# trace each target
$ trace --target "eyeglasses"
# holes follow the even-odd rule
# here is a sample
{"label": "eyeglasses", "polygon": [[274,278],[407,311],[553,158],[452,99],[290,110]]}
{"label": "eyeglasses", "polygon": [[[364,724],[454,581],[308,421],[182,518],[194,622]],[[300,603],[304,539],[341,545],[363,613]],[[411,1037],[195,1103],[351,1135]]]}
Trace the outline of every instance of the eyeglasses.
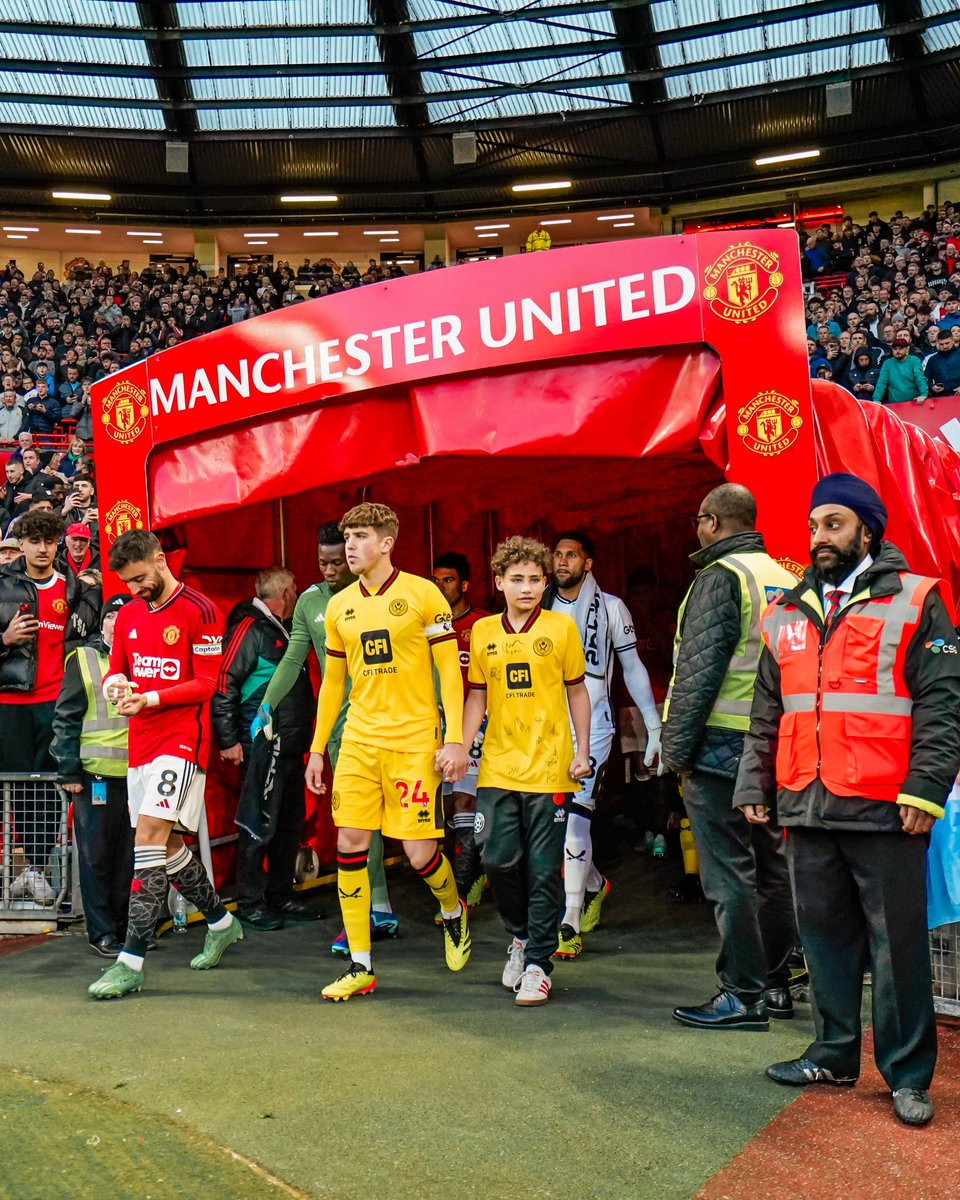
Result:
{"label": "eyeglasses", "polygon": [[705,513],[699,514],[691,519],[691,523],[694,529],[698,529],[701,521],[710,518],[716,519],[716,514],[710,513]]}

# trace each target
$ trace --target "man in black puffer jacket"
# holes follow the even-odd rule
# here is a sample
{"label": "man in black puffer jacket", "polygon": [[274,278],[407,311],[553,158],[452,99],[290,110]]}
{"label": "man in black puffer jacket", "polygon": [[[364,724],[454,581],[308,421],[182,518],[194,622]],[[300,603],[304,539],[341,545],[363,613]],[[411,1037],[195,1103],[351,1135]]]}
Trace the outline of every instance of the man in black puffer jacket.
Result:
{"label": "man in black puffer jacket", "polygon": [[788,960],[796,941],[795,919],[782,837],[777,827],[750,825],[742,813],[732,808],[732,798],[749,717],[761,646],[759,620],[768,603],[791,588],[796,580],[766,553],[761,535],[756,532],[756,504],[750,492],[740,485],[723,484],[706,495],[694,520],[702,549],[691,557],[700,570],[680,608],[674,656],[674,670],[664,711],[662,762],[682,776],[684,800],[697,847],[703,890],[713,905],[721,942],[717,964],[720,992],[705,1005],[673,1010],[680,1023],[697,1028],[769,1029],[769,1016],[792,1018]]}
{"label": "man in black puffer jacket", "polygon": [[[239,829],[237,865],[239,919],[248,927],[268,931],[283,928],[283,917],[317,918],[320,911],[294,901],[291,890],[305,811],[303,761],[311,740],[314,697],[307,670],[301,669],[297,682],[275,711],[273,741],[260,738],[251,745],[250,728],[267,687],[287,648],[291,616],[297,599],[295,579],[288,569],[274,566],[258,574],[255,599],[237,605],[228,618],[224,653],[211,708],[212,733],[220,749],[221,759],[242,768],[243,780],[236,818]],[[268,873],[262,868],[265,853],[268,859]]]}

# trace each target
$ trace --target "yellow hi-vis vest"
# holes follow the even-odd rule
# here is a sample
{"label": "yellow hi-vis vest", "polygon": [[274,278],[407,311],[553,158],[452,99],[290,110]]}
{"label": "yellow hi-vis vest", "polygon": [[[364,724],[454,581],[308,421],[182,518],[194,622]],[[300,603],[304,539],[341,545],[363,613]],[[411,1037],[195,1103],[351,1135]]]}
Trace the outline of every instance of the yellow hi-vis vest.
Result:
{"label": "yellow hi-vis vest", "polygon": [[[740,581],[740,634],[714,705],[706,721],[706,726],[741,732],[749,730],[750,714],[762,644],[760,619],[767,606],[796,585],[797,579],[764,552],[756,551],[723,556],[707,566],[704,570],[720,568],[732,572]],[[670,702],[675,681],[685,611],[693,585],[691,585],[679,609],[674,649],[674,668],[664,707],[663,720],[668,720]]]}
{"label": "yellow hi-vis vest", "polygon": [[80,758],[84,770],[90,774],[120,778],[126,774],[128,758],[128,719],[117,714],[115,706],[104,699],[102,692],[102,683],[109,660],[92,647],[84,645],[75,651],[78,666],[87,701],[80,740]]}

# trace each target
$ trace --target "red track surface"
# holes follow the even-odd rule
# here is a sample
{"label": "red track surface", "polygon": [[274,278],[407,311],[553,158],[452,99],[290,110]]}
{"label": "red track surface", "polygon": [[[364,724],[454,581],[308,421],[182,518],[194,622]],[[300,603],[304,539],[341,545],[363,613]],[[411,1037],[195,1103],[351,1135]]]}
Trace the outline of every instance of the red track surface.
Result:
{"label": "red track surface", "polygon": [[938,1068],[931,1093],[938,1109],[933,1123],[921,1130],[904,1126],[893,1117],[891,1098],[872,1061],[872,1039],[868,1033],[864,1041],[864,1070],[855,1089],[810,1086],[776,1118],[697,1194],[696,1200],[763,1200],[767,1197],[802,1196],[809,1200],[842,1197],[846,1200],[948,1200],[960,1195],[960,1028],[941,1028]]}
{"label": "red track surface", "polygon": [[8,956],[27,949],[46,943],[52,935],[44,934],[19,936],[0,940],[0,957]]}

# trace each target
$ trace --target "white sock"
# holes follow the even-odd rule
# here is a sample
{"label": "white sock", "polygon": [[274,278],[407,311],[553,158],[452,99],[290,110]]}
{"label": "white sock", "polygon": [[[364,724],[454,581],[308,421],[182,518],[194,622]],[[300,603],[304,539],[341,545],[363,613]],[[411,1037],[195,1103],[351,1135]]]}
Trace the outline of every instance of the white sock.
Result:
{"label": "white sock", "polygon": [[234,920],[233,916],[228,912],[224,917],[217,921],[212,923],[208,922],[208,930],[216,932],[220,932],[229,928]]}
{"label": "white sock", "polygon": [[131,969],[138,971],[142,971],[144,962],[144,957],[131,954],[123,950],[118,956],[117,961],[123,963]]}
{"label": "white sock", "polygon": [[351,951],[351,955],[352,961],[361,965],[368,971],[372,972],[372,958],[371,951]]}
{"label": "white sock", "polygon": [[441,908],[441,915],[443,919],[452,919],[458,916],[462,910],[462,904],[458,902],[456,909],[451,911],[445,910]]}
{"label": "white sock", "polygon": [[577,933],[580,929],[580,913],[584,900],[587,881],[592,862],[591,822],[579,813],[573,812],[568,815],[564,851],[564,884],[566,909],[561,923],[571,926]]}
{"label": "white sock", "polygon": [[392,910],[390,902],[388,900],[387,902],[375,903],[371,905],[372,911],[392,915]]}
{"label": "white sock", "polygon": [[591,862],[590,870],[587,877],[586,884],[586,892],[593,893],[599,892],[603,885],[603,876],[597,869],[595,865]]}

